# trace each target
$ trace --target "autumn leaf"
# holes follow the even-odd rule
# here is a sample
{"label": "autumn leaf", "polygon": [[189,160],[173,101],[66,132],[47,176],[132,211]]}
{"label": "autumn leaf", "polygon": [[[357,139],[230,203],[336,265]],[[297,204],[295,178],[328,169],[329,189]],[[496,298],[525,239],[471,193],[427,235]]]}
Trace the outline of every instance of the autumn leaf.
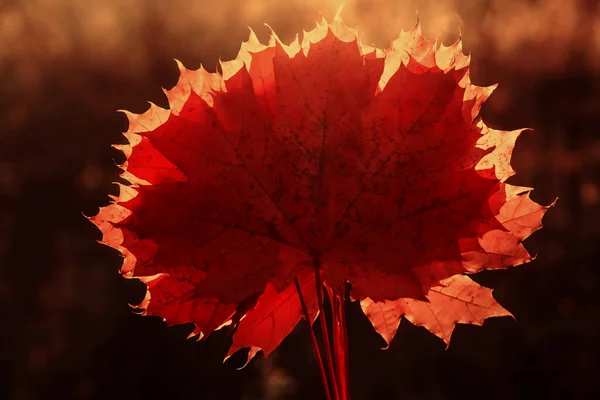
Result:
{"label": "autumn leaf", "polygon": [[448,47],[422,37],[419,25],[399,36],[386,51],[362,44],[356,31],[347,27],[338,15],[331,24],[324,21],[288,46],[280,42],[274,32],[268,45],[261,44],[252,31],[235,60],[221,63],[222,74],[186,69],[180,63],[180,81],[167,94],[170,110],[151,105],[143,115],[129,114],[128,145],[116,145],[126,154],[122,177],[132,184],[120,186],[120,196],[91,220],[103,231],[103,243],[122,251],[124,276],[141,278],[150,290],[141,306],[147,313],[164,317],[171,324],[194,322],[197,333],[207,335],[225,323],[237,326],[230,353],[245,347],[271,353],[303,316],[294,280],[299,280],[312,321],[319,310],[314,278],[337,291],[348,282],[376,330],[389,342],[395,334],[402,315],[448,342],[455,323],[482,323],[485,318],[510,314],[493,300],[490,289],[480,287],[462,274],[514,266],[532,260],[521,242],[539,227],[546,208],[529,199],[530,188],[515,187],[503,182],[514,173],[509,160],[520,130],[509,132],[488,128],[479,117],[480,107],[496,87],[477,87],[469,81],[469,57],[463,54],[460,40]]}
{"label": "autumn leaf", "polygon": [[485,319],[496,316],[513,316],[492,297],[492,290],[480,286],[469,278],[463,275],[456,275],[440,282],[440,286],[431,287],[427,296],[427,301],[405,298],[392,301],[374,302],[368,298],[361,300],[361,308],[373,325],[375,329],[389,345],[397,331],[401,316],[405,316],[409,321],[418,326],[423,326],[449,344],[451,335],[457,323],[482,325]]}
{"label": "autumn leaf", "polygon": [[[265,290],[255,307],[246,313],[243,322],[239,326],[234,336],[232,345],[228,353],[227,358],[239,349],[250,348],[249,360],[260,350],[267,354],[271,353],[280,343],[284,336],[291,332],[300,319],[302,312],[300,298],[295,287],[291,285],[279,293],[272,284],[267,283]],[[300,273],[299,284],[304,298],[316,298],[316,287],[314,273],[310,270]],[[312,324],[318,313],[318,306],[314,302],[308,311]],[[280,334],[285,331],[285,335]]]}

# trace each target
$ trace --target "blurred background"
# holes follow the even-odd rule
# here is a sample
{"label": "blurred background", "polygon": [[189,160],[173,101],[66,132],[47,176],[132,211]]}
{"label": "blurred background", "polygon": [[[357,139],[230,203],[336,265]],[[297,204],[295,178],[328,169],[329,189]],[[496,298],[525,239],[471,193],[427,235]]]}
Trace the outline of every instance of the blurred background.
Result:
{"label": "blurred background", "polygon": [[[143,291],[139,283],[118,277],[119,258],[115,251],[95,243],[101,236],[82,214],[92,215],[117,192],[115,160],[124,160],[109,144],[123,141],[126,119],[116,109],[144,112],[148,101],[167,107],[161,87],[172,88],[179,75],[173,57],[191,69],[203,66],[214,72],[218,59],[234,58],[251,25],[261,40],[268,40],[267,22],[286,43],[299,31],[312,29],[320,13],[330,20],[341,3],[337,0],[169,0],[0,0],[0,399],[319,399],[324,398],[306,327],[302,323],[268,360],[260,355],[240,372],[243,357],[237,356],[222,364],[229,338],[219,332],[204,342],[185,341],[190,326],[168,328],[158,319],[133,316],[127,304],[139,301]],[[449,349],[433,335],[404,321],[389,350],[381,351],[383,343],[356,307],[348,306],[352,398],[356,400],[385,399],[588,399],[600,394],[600,246],[600,2],[591,0],[347,0],[343,15],[349,25],[361,29],[365,42],[385,48],[401,30],[413,27],[418,12],[425,34],[452,43],[461,31],[465,50],[472,53],[472,80],[479,85],[500,84],[482,111],[485,121],[495,129],[534,128],[519,139],[512,164],[518,173],[510,183],[536,187],[533,198],[544,205],[560,198],[544,220],[545,227],[526,242],[529,251],[540,254],[534,263],[509,270],[477,274],[476,281],[495,288],[495,297],[517,317],[488,320],[483,328],[458,325]]]}

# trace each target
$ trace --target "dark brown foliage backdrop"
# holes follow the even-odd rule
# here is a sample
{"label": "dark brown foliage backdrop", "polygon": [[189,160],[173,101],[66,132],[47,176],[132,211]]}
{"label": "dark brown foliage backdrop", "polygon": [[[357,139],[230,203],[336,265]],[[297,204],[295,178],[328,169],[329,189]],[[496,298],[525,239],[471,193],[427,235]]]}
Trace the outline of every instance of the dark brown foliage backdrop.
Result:
{"label": "dark brown foliage backdrop", "polygon": [[[219,58],[234,58],[251,25],[264,41],[269,36],[265,21],[287,42],[296,32],[313,27],[320,11],[330,19],[341,2],[320,0],[222,0],[215,3],[197,0],[12,0],[0,1],[0,324],[0,397],[19,399],[307,399],[320,398],[321,386],[305,328],[301,325],[268,360],[260,357],[238,372],[239,357],[221,364],[229,338],[219,333],[204,343],[185,342],[190,326],[168,328],[158,319],[133,316],[126,303],[139,301],[143,288],[116,275],[120,259],[114,251],[96,243],[101,234],[81,214],[91,215],[108,202],[118,171],[112,160],[123,160],[109,145],[120,140],[127,121],[116,109],[144,112],[147,100],[167,106],[161,87],[171,87],[177,80],[176,57],[192,69],[202,64],[212,71]],[[540,257],[529,266],[478,275],[478,282],[494,288],[497,299],[516,316],[518,323],[506,318],[487,321],[485,327],[458,326],[450,348],[421,328],[404,323],[388,351],[377,350],[383,344],[356,307],[348,307],[353,399],[393,399],[514,398],[585,399],[600,394],[600,306],[599,285],[600,191],[600,6],[596,0],[495,0],[431,1],[347,0],[344,15],[349,24],[361,28],[367,41],[384,48],[399,30],[413,25],[417,8],[426,33],[453,41],[461,29],[466,50],[472,52],[472,78],[478,85],[501,84],[484,108],[484,118],[493,127],[507,129],[534,127],[518,141],[513,165],[518,173],[511,183],[535,187],[534,200],[547,205],[558,195],[560,203],[545,217],[545,229],[535,234],[526,245]]]}

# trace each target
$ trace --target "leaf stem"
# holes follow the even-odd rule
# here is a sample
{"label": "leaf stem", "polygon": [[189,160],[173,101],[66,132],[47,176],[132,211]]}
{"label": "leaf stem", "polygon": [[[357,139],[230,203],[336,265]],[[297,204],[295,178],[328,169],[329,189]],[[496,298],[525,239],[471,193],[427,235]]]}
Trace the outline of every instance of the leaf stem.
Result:
{"label": "leaf stem", "polygon": [[341,393],[341,398],[344,400],[349,400],[348,379],[348,350],[347,327],[345,311],[346,285],[343,285],[336,297],[337,298],[339,326],[340,327],[339,332],[340,337],[339,338],[340,345],[338,348],[338,359],[339,377]]}
{"label": "leaf stem", "polygon": [[337,377],[339,384],[340,395],[342,399],[344,399],[343,394],[345,390],[344,387],[345,384],[342,380],[340,365],[340,329],[337,310],[338,308],[338,304],[337,293],[331,295],[332,313],[333,340],[334,357],[336,366]]}
{"label": "leaf stem", "polygon": [[333,340],[333,345],[337,376],[340,391],[339,394],[341,400],[349,400],[347,372],[347,344],[345,314],[344,305],[345,307],[345,286],[342,286],[339,291],[335,291],[326,284],[328,294],[331,300],[332,312]]}
{"label": "leaf stem", "polygon": [[297,278],[295,278],[294,281],[300,301],[305,321],[307,321],[310,333],[312,345],[316,357],[325,391],[327,400],[332,400],[331,394],[331,390],[329,386],[328,380],[323,361],[316,338],[314,331],[313,331],[310,317],[308,311],[301,289],[299,282]]}
{"label": "leaf stem", "polygon": [[331,346],[326,319],[324,312],[323,287],[324,286],[320,276],[320,263],[317,258],[314,263],[315,271],[315,277],[319,311],[320,322],[324,345],[325,357],[332,385],[334,400],[340,400],[340,394],[337,383],[337,376],[334,367]]}

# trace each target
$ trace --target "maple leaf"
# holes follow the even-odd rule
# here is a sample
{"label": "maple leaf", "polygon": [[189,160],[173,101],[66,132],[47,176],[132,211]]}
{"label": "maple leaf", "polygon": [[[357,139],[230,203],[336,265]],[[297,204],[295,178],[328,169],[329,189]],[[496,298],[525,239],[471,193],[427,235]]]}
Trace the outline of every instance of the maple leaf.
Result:
{"label": "maple leaf", "polygon": [[497,316],[513,316],[492,297],[491,290],[480,286],[465,275],[456,275],[440,282],[440,286],[430,288],[426,301],[404,298],[393,301],[374,302],[368,298],[362,300],[360,304],[362,309],[377,331],[389,345],[397,331],[400,321],[400,317],[404,316],[415,325],[425,327],[448,344],[456,323],[465,323],[481,325],[486,318]]}
{"label": "maple leaf", "polygon": [[462,274],[513,266],[532,260],[521,242],[539,227],[546,208],[530,200],[529,189],[504,183],[514,173],[509,160],[520,130],[509,132],[488,128],[478,116],[481,106],[495,88],[472,85],[468,71],[470,58],[463,54],[460,40],[448,47],[422,37],[419,24],[403,33],[385,51],[362,44],[356,31],[347,27],[338,15],[329,25],[325,20],[288,46],[280,42],[274,32],[268,45],[261,44],[252,31],[235,60],[221,63],[222,74],[186,69],[179,63],[180,81],[167,93],[170,110],[152,105],[140,116],[126,112],[129,120],[128,145],[115,145],[127,156],[122,176],[132,185],[120,185],[120,195],[91,220],[104,232],[102,242],[121,251],[124,258],[121,274],[140,278],[150,289],[141,306],[147,313],[164,317],[170,325],[191,321],[196,325],[195,334],[207,335],[224,324],[233,323],[237,327],[229,354],[245,347],[270,353],[291,331],[303,315],[294,280],[298,281],[312,321],[317,316],[319,299],[313,283],[321,281],[337,292],[348,282],[352,285],[352,297],[361,301],[364,312],[388,343],[394,336],[402,315],[448,342],[455,323],[482,323],[485,318],[510,314],[493,300],[490,289],[480,287]]}

